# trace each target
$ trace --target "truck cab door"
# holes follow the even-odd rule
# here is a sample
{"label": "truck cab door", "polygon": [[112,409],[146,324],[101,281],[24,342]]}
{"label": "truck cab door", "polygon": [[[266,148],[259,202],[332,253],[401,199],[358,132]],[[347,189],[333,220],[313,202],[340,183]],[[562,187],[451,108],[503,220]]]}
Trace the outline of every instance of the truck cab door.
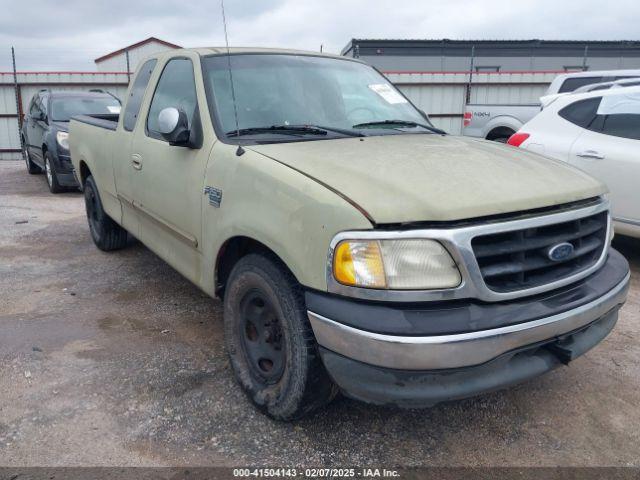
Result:
{"label": "truck cab door", "polygon": [[193,65],[198,59],[185,56],[170,59],[163,65],[151,99],[147,103],[146,113],[141,113],[132,144],[131,157],[135,168],[133,201],[139,213],[140,225],[139,234],[142,241],[180,272],[193,281],[199,281],[201,260],[201,215],[204,175],[209,152],[207,148],[194,148],[170,145],[159,132],[158,116],[163,109],[172,107],[183,111],[186,115],[190,130],[199,126],[200,105],[206,109],[206,99],[198,99]]}
{"label": "truck cab door", "polygon": [[121,223],[128,231],[137,236],[139,227],[139,218],[137,210],[134,206],[136,176],[139,172],[138,165],[135,161],[135,157],[132,153],[132,147],[137,124],[144,121],[138,121],[141,108],[150,79],[157,63],[157,59],[149,59],[138,70],[128,93],[126,104],[122,110],[119,128],[119,142],[113,146],[113,164],[114,180],[118,198],[120,202],[122,214]]}

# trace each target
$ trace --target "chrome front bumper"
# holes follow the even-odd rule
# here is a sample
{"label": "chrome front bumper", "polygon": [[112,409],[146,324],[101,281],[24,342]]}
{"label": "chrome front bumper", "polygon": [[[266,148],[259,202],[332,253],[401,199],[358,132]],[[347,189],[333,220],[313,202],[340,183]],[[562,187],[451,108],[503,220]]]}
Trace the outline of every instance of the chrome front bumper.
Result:
{"label": "chrome front bumper", "polygon": [[627,293],[630,275],[628,274],[606,294],[596,300],[565,312],[528,322],[475,332],[446,335],[413,337],[409,336],[396,336],[369,332],[351,327],[309,311],[308,316],[318,343],[322,347],[351,359],[370,365],[394,369],[411,370],[433,370],[459,368],[480,365],[510,351],[559,337],[584,327],[597,320],[624,303]]}

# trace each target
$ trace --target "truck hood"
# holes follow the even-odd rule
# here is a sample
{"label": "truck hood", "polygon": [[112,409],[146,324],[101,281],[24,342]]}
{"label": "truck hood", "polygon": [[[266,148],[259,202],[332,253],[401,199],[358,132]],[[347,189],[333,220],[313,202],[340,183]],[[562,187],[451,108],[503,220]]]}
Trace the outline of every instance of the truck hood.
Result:
{"label": "truck hood", "polygon": [[294,169],[316,180],[349,199],[368,215],[376,224],[428,221],[451,221],[551,206],[597,196],[607,191],[604,185],[586,174],[561,162],[498,143],[458,137],[423,134],[403,134],[382,136],[257,145],[248,148]]}

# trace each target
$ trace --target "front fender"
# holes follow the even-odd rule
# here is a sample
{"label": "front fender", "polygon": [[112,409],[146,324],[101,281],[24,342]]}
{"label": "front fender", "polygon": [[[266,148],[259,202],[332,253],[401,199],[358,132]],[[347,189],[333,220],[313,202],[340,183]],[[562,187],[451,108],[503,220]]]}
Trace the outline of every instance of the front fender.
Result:
{"label": "front fender", "polygon": [[326,265],[330,241],[337,232],[352,229],[371,229],[371,223],[349,203],[322,185],[294,170],[269,158],[245,148],[246,153],[239,157],[235,155],[236,147],[218,142],[213,148],[206,174],[205,185],[222,191],[222,198],[219,208],[210,204],[207,196],[203,194],[203,239],[210,272],[204,282],[207,288],[215,285],[214,273],[216,260],[221,247],[231,238],[238,236],[248,237],[263,244],[273,251],[288,267],[302,285],[319,290],[326,290]]}

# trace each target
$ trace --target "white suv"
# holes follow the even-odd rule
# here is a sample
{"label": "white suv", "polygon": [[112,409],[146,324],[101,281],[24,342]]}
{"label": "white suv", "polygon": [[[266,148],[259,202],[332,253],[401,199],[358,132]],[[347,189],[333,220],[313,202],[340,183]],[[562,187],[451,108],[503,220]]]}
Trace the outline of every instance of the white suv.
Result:
{"label": "white suv", "polygon": [[561,96],[557,98],[509,139],[508,144],[533,151],[574,165],[606,183],[610,191],[614,219],[618,233],[640,237],[640,87],[627,87]]}

